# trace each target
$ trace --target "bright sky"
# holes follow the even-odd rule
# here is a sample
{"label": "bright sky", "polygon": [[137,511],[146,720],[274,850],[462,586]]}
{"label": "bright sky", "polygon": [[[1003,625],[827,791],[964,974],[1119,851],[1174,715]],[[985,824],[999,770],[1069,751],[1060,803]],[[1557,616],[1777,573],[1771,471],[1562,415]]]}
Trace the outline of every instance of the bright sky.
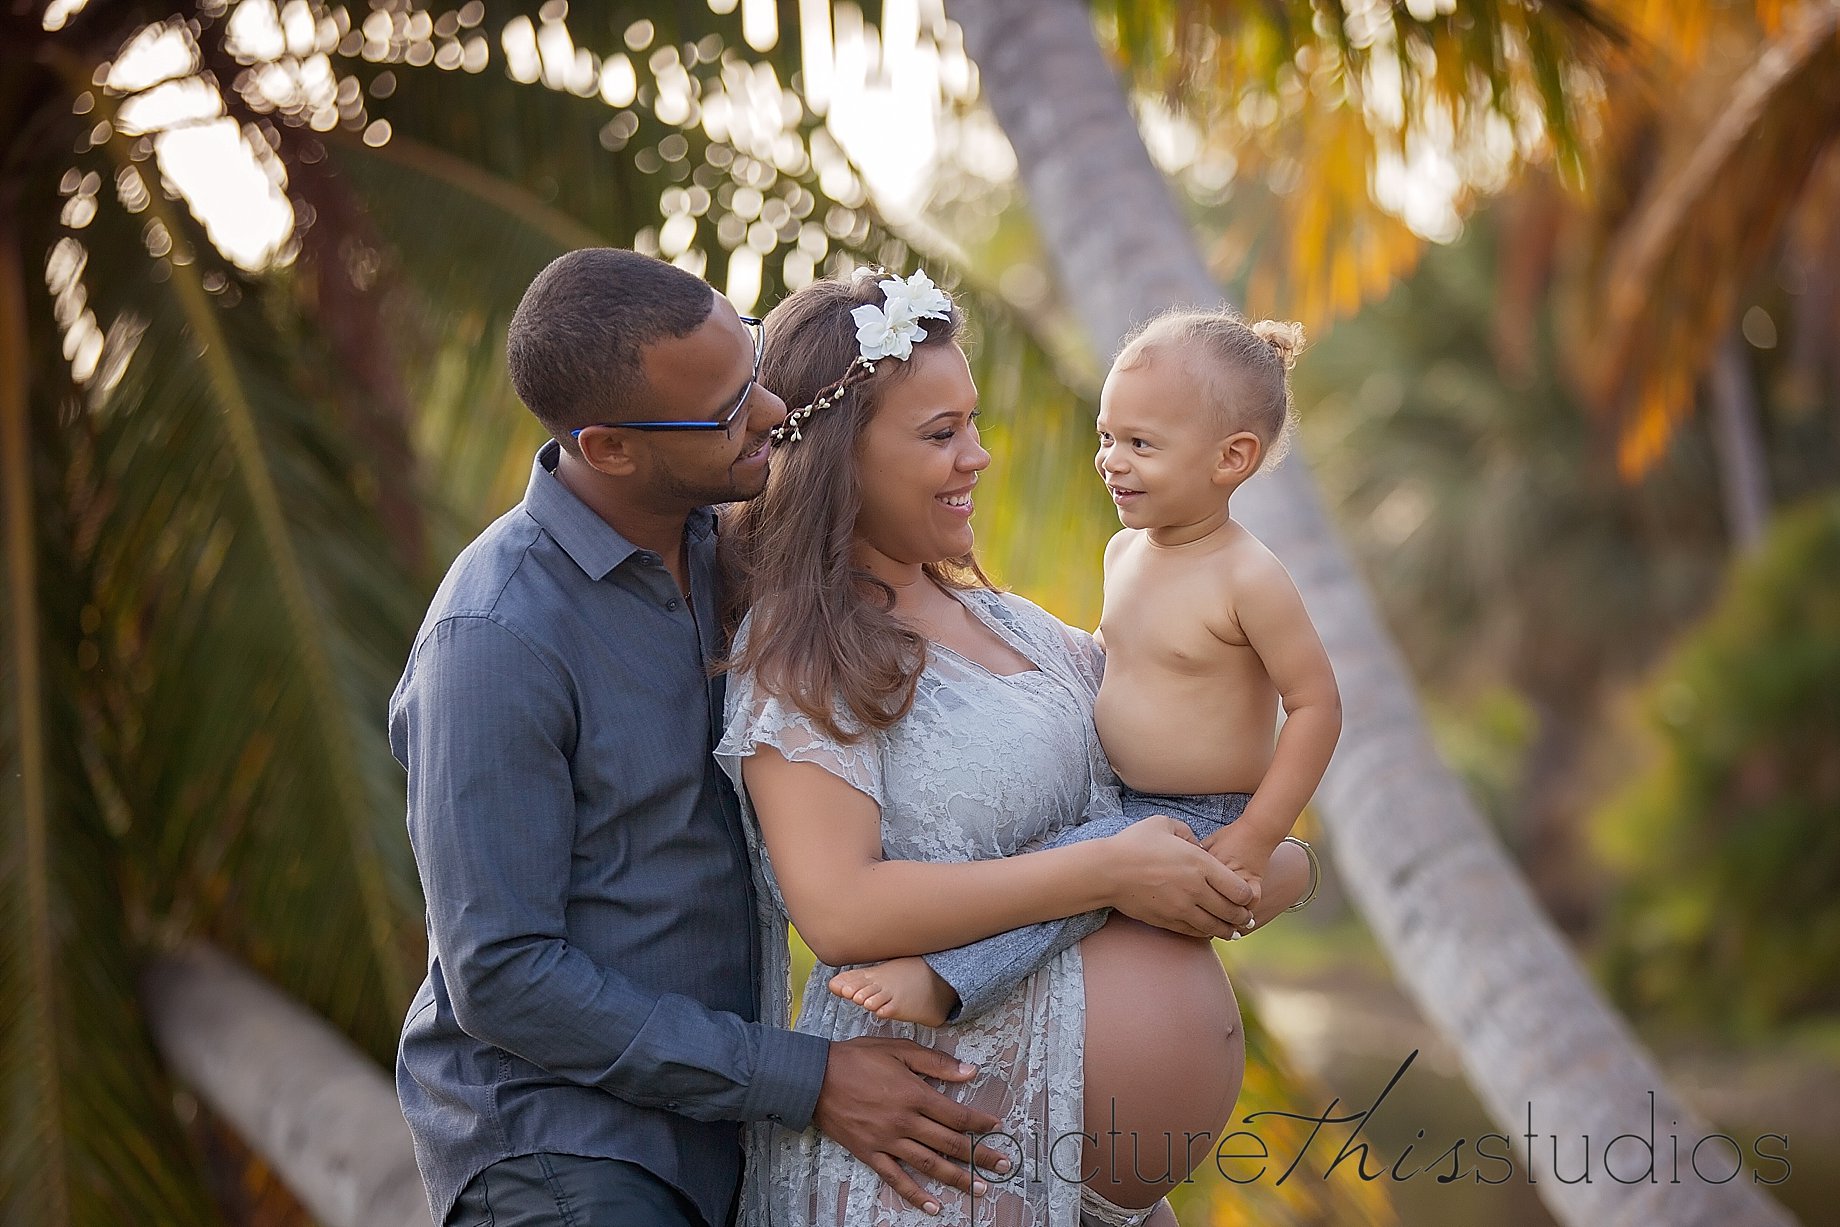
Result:
{"label": "bright sky", "polygon": [[[227,25],[232,47],[246,59],[268,62],[257,78],[265,97],[323,131],[366,114],[360,90],[338,67],[354,54],[375,62],[408,60],[412,71],[502,71],[523,82],[602,99],[615,126],[636,95],[635,60],[644,60],[658,89],[654,112],[667,123],[700,124],[711,137],[774,164],[797,158],[786,146],[804,105],[825,117],[830,138],[812,141],[811,152],[827,193],[848,203],[858,191],[838,146],[856,163],[881,209],[896,221],[912,217],[925,202],[953,102],[973,96],[976,74],[939,0],[885,0],[880,30],[867,25],[855,4],[800,0],[802,101],[765,66],[725,68],[718,84],[695,95],[679,48],[653,45],[652,23],[639,20],[604,58],[575,45],[567,27],[567,0],[548,0],[535,22],[520,16],[498,32],[483,26],[484,4],[469,0],[454,12],[368,13],[356,29],[342,7],[317,18],[305,0],[237,0]],[[131,133],[152,135],[160,171],[188,200],[221,251],[251,270],[292,259],[293,214],[285,190],[285,170],[264,142],[246,140],[213,91],[197,79],[198,56],[189,34],[177,25],[150,28],[118,59],[107,78],[111,91],[132,95],[121,108],[121,122]],[[1443,153],[1420,147],[1409,162],[1394,158],[1377,171],[1375,193],[1429,239],[1453,238],[1459,224],[1451,205],[1460,176]],[[667,223],[645,242],[700,273],[704,224],[686,193],[666,193]],[[758,299],[762,258],[777,242],[763,217],[733,243],[727,292],[744,310]],[[1145,136],[1165,170],[1188,168],[1200,143],[1193,127],[1145,104]],[[998,179],[1014,171],[1005,141],[976,127],[953,130],[955,157]],[[780,39],[775,0],[706,0],[715,14],[741,10],[743,37],[756,51],[771,49]],[[809,225],[786,269],[795,285],[812,274],[826,249],[822,228]],[[94,212],[93,190],[86,206],[79,192],[66,207],[66,223],[79,228]],[[57,0],[44,22],[55,29],[88,0]],[[388,123],[374,120],[364,127],[364,140],[381,145],[390,139]]]}
{"label": "bright sky", "polygon": [[[282,106],[300,108],[315,128],[331,128],[359,98],[337,75],[340,41],[356,35],[366,59],[382,59],[420,41],[453,53],[433,58],[434,67],[457,71],[505,71],[518,80],[603,98],[611,114],[633,104],[636,81],[633,57],[648,57],[660,93],[655,111],[668,122],[685,122],[696,104],[677,49],[653,47],[650,22],[637,22],[626,34],[627,49],[602,58],[574,45],[566,24],[567,3],[551,0],[536,23],[520,18],[505,27],[495,46],[481,23],[483,5],[466,4],[448,40],[373,12],[355,32],[342,12],[317,21],[304,0],[239,0],[229,19],[230,44],[247,58],[275,61],[258,79],[265,95]],[[939,121],[951,96],[969,93],[973,71],[950,30],[944,57],[920,31],[944,25],[940,0],[886,0],[880,34],[853,5],[802,0],[802,77],[809,106],[828,117],[829,132],[862,170],[879,203],[894,215],[909,213],[922,202],[939,144]],[[148,29],[114,64],[107,82],[112,91],[135,94],[122,106],[122,124],[135,134],[152,134],[161,172],[183,193],[221,251],[249,270],[288,258],[294,217],[285,192],[285,173],[268,148],[248,144],[214,93],[196,78],[197,50],[183,28]],[[720,99],[700,98],[703,125],[712,137],[769,154],[798,115],[794,98],[768,71],[725,75]],[[773,0],[707,0],[716,14],[741,8],[744,35],[757,51],[772,48],[779,38]],[[813,152],[829,192],[850,198],[848,170],[822,140]],[[45,23],[60,26],[85,0],[61,0]],[[737,298],[758,296],[759,258],[751,262],[752,290],[739,284]],[[368,126],[364,139],[378,145],[389,139],[387,123]],[[737,262],[745,283],[750,261]]]}

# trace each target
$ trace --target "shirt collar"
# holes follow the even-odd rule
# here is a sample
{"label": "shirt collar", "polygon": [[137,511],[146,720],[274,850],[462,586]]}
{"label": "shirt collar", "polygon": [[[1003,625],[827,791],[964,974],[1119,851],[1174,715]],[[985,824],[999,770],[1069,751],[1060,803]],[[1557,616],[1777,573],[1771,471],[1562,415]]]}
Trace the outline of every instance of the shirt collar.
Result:
{"label": "shirt collar", "polygon": [[[561,547],[591,580],[599,581],[640,550],[602,519],[561,482],[555,472],[560,456],[560,444],[553,439],[545,443],[536,454],[524,501],[525,510]],[[695,509],[688,519],[688,540],[699,543],[713,534],[714,514],[709,507]]]}

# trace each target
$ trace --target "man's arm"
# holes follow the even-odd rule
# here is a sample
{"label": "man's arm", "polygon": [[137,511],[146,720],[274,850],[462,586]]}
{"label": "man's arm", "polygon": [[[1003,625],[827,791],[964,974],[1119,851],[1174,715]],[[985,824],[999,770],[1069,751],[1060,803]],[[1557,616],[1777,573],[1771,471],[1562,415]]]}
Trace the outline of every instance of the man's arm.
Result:
{"label": "man's arm", "polygon": [[601,1088],[627,1101],[700,1119],[777,1120],[796,1130],[809,1124],[825,1074],[828,1046],[824,1040],[752,1023],[679,994],[653,992],[594,962],[568,941],[565,920],[575,821],[569,754],[576,740],[574,705],[560,678],[512,629],[486,616],[462,616],[440,622],[418,648],[410,679],[392,715],[392,743],[409,770],[409,831],[427,899],[430,938],[445,974],[457,1021],[464,1031],[571,1081]]}
{"label": "man's arm", "polygon": [[[565,911],[575,818],[569,755],[577,736],[573,705],[564,684],[513,631],[488,617],[472,616],[444,620],[419,648],[407,686],[391,716],[392,746],[409,770],[410,834],[427,898],[431,941],[443,966],[458,1024],[468,1033],[573,1082],[595,1086],[632,1103],[702,1119],[770,1120],[796,1131],[814,1124],[875,1170],[903,1199],[918,1207],[937,1203],[912,1177],[910,1170],[964,1191],[972,1189],[972,1138],[994,1134],[997,1118],[948,1099],[923,1079],[964,1082],[977,1072],[941,1052],[904,1040],[861,1038],[840,1043],[750,1022],[678,994],[657,994],[594,962],[567,942]],[[1005,1162],[997,1149],[984,1144],[975,1152],[986,1172]]]}

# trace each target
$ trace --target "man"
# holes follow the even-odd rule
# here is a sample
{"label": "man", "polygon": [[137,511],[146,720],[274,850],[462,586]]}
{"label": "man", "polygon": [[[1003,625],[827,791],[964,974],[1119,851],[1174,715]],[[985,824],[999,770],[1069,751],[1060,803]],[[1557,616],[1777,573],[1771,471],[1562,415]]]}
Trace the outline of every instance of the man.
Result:
{"label": "man", "polygon": [[[430,972],[411,1006],[400,1046],[397,1086],[437,1223],[719,1226],[731,1218],[741,1170],[740,1121],[818,1128],[859,1156],[913,1206],[936,1206],[913,1174],[970,1190],[973,1136],[997,1129],[996,1119],[956,1103],[924,1081],[963,1082],[975,1072],[944,1053],[905,1041],[865,1038],[836,1043],[756,1023],[759,960],[750,869],[737,805],[710,756],[722,719],[722,684],[706,667],[721,653],[712,505],[751,498],[765,488],[771,431],[786,407],[759,383],[760,329],[693,275],[630,251],[590,248],[554,260],[529,287],[511,322],[507,356],[516,392],[553,437],[538,453],[525,498],[461,553],[436,594],[390,708],[391,749],[409,771],[408,825],[427,899]],[[980,1145],[975,1158],[986,1172],[1008,1168],[998,1150]]]}

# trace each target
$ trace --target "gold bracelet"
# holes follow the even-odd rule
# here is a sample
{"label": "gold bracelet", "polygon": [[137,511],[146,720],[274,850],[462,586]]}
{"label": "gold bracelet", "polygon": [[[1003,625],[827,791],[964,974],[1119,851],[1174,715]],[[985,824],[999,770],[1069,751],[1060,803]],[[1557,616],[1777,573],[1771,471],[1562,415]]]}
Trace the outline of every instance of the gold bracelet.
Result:
{"label": "gold bracelet", "polygon": [[1308,890],[1301,899],[1287,907],[1285,911],[1294,911],[1302,908],[1314,899],[1319,889],[1321,878],[1321,871],[1319,859],[1311,844],[1295,836],[1286,836],[1282,842],[1289,842],[1297,845],[1304,850],[1310,867],[1310,878]]}

